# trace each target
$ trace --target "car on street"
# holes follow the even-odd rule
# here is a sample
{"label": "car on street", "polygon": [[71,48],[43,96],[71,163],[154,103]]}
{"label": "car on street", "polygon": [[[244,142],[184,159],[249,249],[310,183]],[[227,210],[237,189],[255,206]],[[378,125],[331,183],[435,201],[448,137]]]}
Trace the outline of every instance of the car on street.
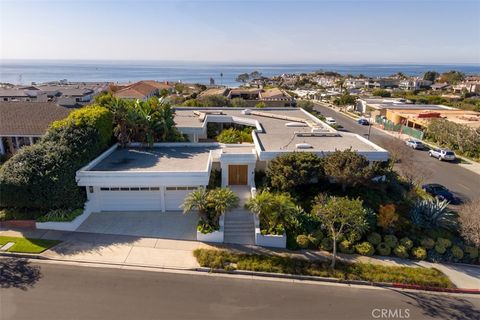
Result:
{"label": "car on street", "polygon": [[454,195],[452,192],[442,185],[438,184],[424,184],[426,185],[422,185],[422,189],[432,196],[437,198],[440,200],[446,200],[450,202],[451,203],[455,204],[458,200]]}
{"label": "car on street", "polygon": [[421,150],[422,150],[426,147],[425,146],[421,141],[410,139],[409,139],[405,141],[406,145],[414,149]]}
{"label": "car on street", "polygon": [[325,121],[328,125],[335,125],[337,124],[335,119],[331,117],[327,117],[326,116]]}
{"label": "car on street", "polygon": [[450,161],[454,161],[456,158],[455,153],[452,151],[448,149],[446,149],[434,148],[429,151],[429,155],[430,157],[434,157],[441,161],[443,160]]}
{"label": "car on street", "polygon": [[367,126],[371,124],[369,122],[368,120],[364,118],[361,118],[357,120],[357,122],[358,124]]}

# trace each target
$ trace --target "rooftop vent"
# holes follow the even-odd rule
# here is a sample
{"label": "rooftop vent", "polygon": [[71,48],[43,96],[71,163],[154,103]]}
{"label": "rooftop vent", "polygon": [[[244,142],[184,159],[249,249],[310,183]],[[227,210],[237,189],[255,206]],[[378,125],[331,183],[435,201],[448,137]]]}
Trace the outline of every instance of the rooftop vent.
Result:
{"label": "rooftop vent", "polygon": [[298,149],[312,149],[313,147],[313,146],[307,143],[299,143],[295,145],[295,148]]}
{"label": "rooftop vent", "polygon": [[284,125],[287,127],[306,127],[307,125],[306,123],[298,122],[289,122]]}
{"label": "rooftop vent", "polygon": [[252,111],[250,110],[252,109],[244,109],[243,111],[242,109],[242,114],[246,115],[250,115]]}

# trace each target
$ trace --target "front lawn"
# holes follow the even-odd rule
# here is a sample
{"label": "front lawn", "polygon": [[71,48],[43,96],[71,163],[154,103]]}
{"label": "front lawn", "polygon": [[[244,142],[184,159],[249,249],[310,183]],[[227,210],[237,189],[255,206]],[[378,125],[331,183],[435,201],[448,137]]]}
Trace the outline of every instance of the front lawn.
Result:
{"label": "front lawn", "polygon": [[359,263],[349,263],[337,262],[335,271],[329,268],[330,261],[309,261],[302,259],[279,256],[272,256],[252,254],[242,254],[224,250],[195,249],[194,255],[201,266],[211,268],[231,270],[243,270],[314,276],[328,277],[346,280],[361,280],[373,282],[378,282],[412,284],[432,287],[447,288],[453,287],[452,283],[443,273],[436,269],[432,268],[410,267],[398,267]]}
{"label": "front lawn", "polygon": [[53,240],[39,239],[35,239],[16,237],[0,236],[0,247],[4,245],[9,242],[14,242],[15,244],[7,250],[8,252],[29,253],[40,253],[52,247],[61,241]]}

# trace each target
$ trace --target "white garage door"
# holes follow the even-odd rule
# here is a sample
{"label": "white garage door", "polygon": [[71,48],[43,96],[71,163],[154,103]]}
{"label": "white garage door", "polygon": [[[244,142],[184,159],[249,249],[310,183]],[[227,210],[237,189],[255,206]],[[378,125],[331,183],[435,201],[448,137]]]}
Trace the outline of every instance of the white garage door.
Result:
{"label": "white garage door", "polygon": [[178,211],[183,210],[181,206],[183,203],[186,196],[191,192],[196,189],[198,188],[196,187],[166,187],[165,196],[165,204],[166,210],[173,211]]}
{"label": "white garage door", "polygon": [[101,211],[161,211],[161,201],[160,188],[100,188],[97,198],[100,203]]}

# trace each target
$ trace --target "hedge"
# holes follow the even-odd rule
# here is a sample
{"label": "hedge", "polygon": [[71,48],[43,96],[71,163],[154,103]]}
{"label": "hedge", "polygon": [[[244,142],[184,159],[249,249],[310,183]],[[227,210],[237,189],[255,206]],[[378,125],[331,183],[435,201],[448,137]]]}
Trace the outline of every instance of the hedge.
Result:
{"label": "hedge", "polygon": [[28,209],[33,210],[74,209],[83,207],[86,197],[84,190],[78,187],[75,178],[76,171],[100,154],[109,144],[112,134],[111,114],[107,109],[99,107],[88,107],[74,111],[67,119],[55,123],[38,144],[24,147],[0,168],[0,207]]}

